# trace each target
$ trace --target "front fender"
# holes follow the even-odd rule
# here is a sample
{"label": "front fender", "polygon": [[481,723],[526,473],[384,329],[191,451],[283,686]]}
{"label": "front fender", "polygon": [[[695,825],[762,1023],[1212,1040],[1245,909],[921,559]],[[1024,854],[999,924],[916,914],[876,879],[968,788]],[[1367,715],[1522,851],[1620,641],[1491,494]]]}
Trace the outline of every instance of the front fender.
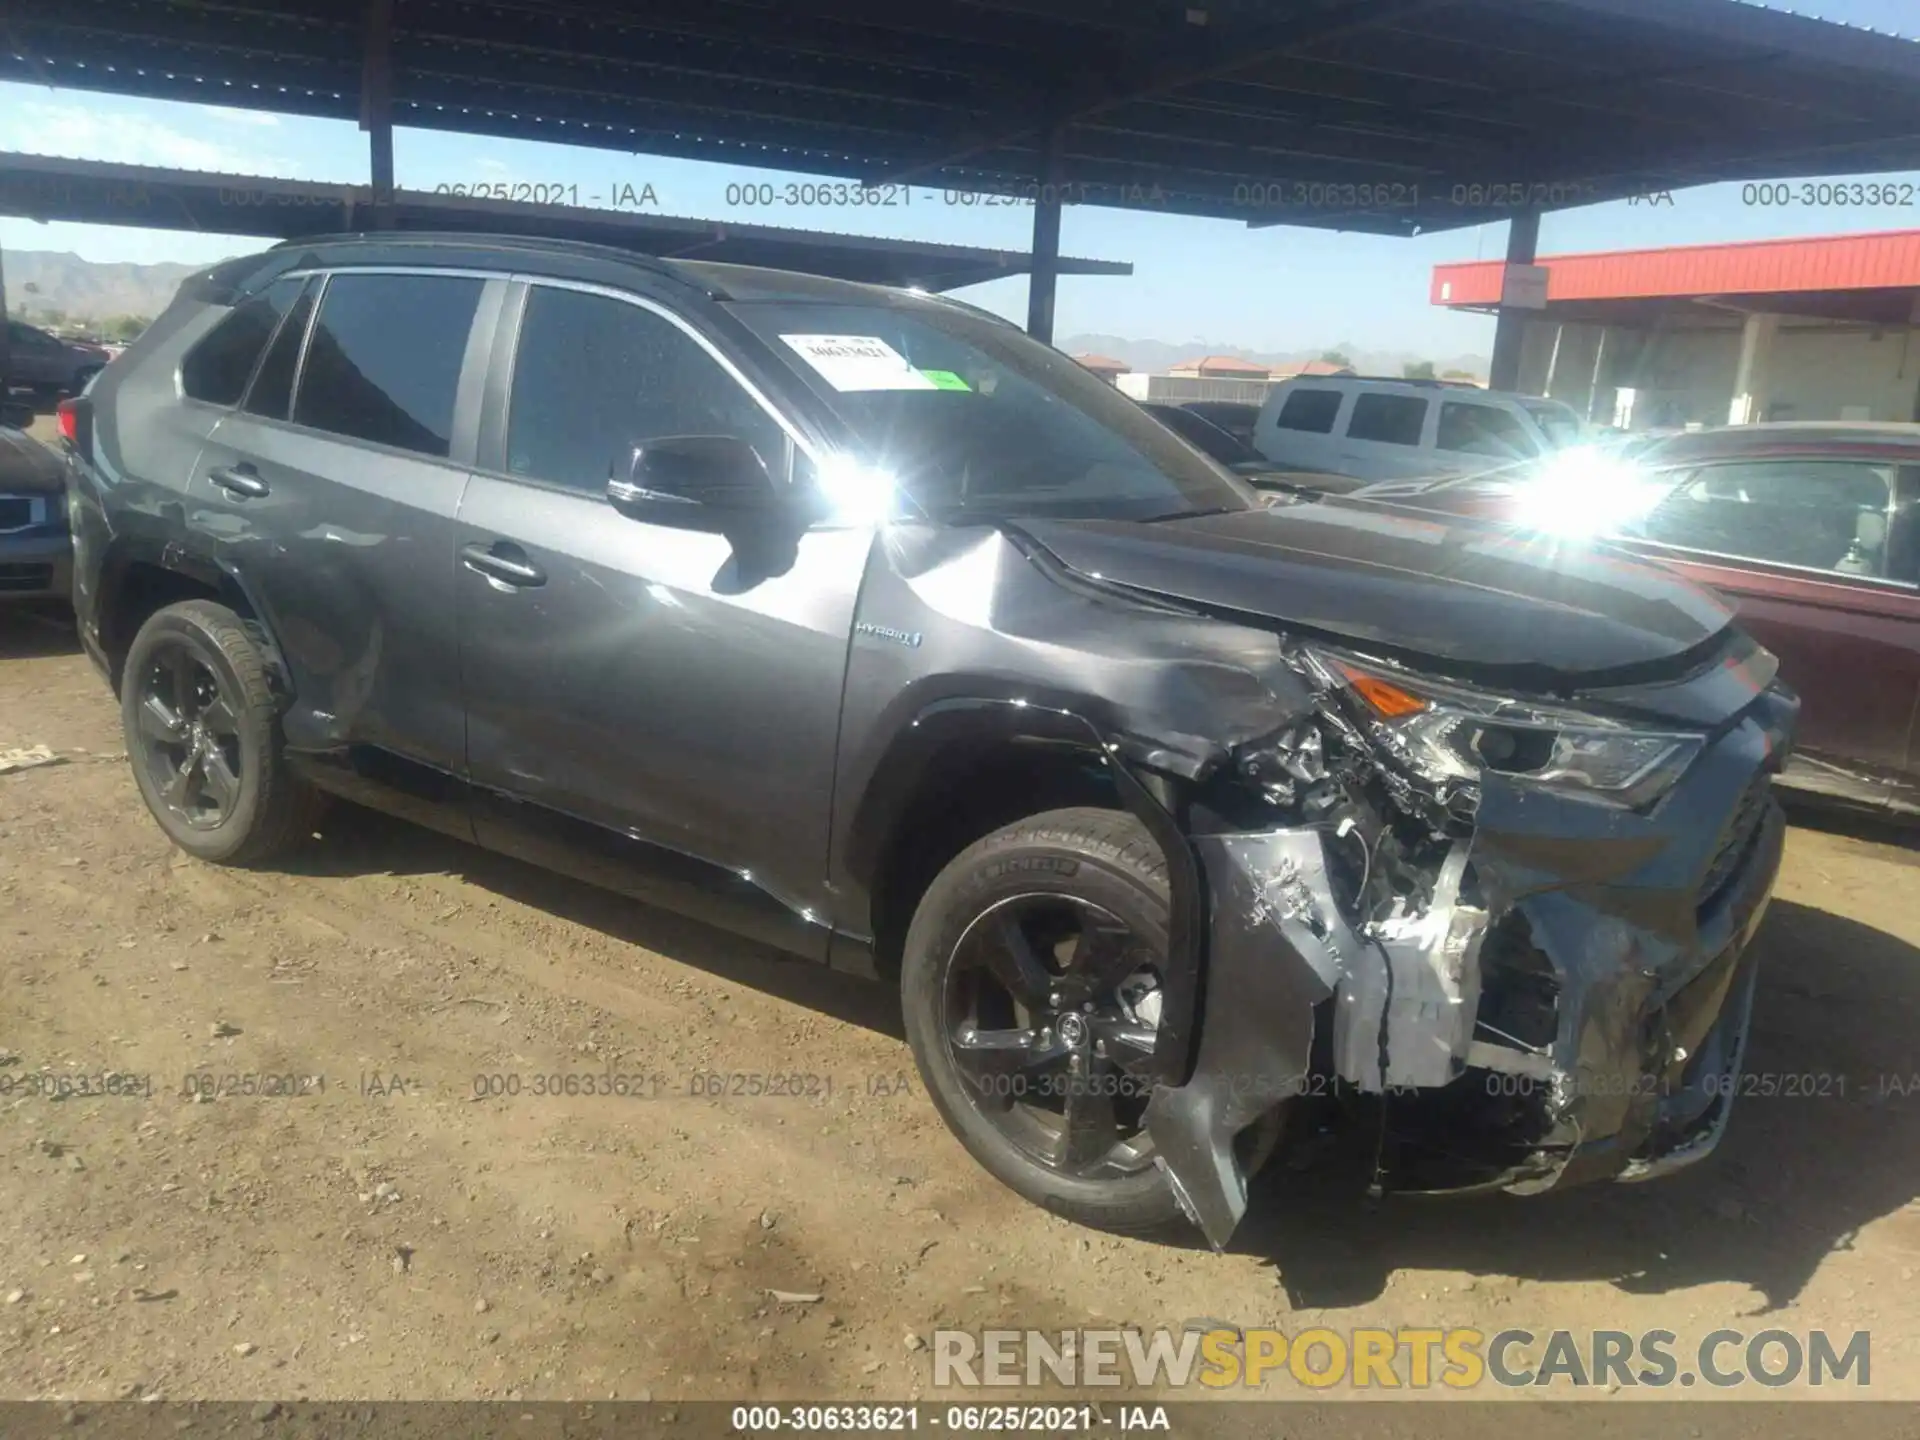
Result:
{"label": "front fender", "polygon": [[880,728],[889,738],[872,759],[843,842],[845,870],[864,898],[873,892],[886,847],[927,776],[994,748],[1026,744],[1063,748],[1080,753],[1105,771],[1128,810],[1141,820],[1169,860],[1170,940],[1157,1067],[1164,1083],[1182,1083],[1188,1074],[1206,945],[1206,906],[1200,871],[1179,816],[1185,805],[1178,789],[1144,763],[1156,753],[1153,743],[1117,730],[1100,701],[1019,687],[1019,693],[990,694],[991,683],[953,694],[950,681],[936,686],[941,698],[903,693],[892,724]]}

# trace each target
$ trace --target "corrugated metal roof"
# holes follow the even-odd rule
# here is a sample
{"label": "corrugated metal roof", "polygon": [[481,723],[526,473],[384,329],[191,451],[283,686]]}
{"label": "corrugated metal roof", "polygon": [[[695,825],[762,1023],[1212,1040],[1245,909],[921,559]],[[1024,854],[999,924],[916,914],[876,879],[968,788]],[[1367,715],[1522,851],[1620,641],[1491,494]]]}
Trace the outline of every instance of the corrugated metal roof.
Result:
{"label": "corrugated metal roof", "polygon": [[[1729,0],[1220,0],[1122,5],[1090,0],[391,0],[390,91],[394,124],[935,187],[1026,195],[1049,169],[1044,136],[1062,132],[1057,176],[1070,200],[1125,208],[1403,235],[1477,224],[1537,206],[1558,207],[1719,180],[1920,169],[1920,44]],[[0,43],[0,79],[360,121],[369,6],[330,0],[162,3],[158,0],[52,0],[11,7]]]}
{"label": "corrugated metal roof", "polygon": [[[1920,288],[1920,229],[1845,236],[1813,237],[1541,257],[1538,263],[1549,270],[1548,304],[1573,301],[1775,294]],[[1452,308],[1497,305],[1501,296],[1502,261],[1437,265],[1432,278],[1431,303]]]}

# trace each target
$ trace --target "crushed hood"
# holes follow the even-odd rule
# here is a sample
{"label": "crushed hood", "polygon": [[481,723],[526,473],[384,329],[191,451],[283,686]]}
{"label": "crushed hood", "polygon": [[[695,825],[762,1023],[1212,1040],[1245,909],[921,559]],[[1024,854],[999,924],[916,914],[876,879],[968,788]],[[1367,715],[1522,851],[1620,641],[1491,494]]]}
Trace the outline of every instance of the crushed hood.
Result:
{"label": "crushed hood", "polygon": [[1521,669],[1573,676],[1661,667],[1708,645],[1733,622],[1733,610],[1697,585],[1604,545],[1571,543],[1459,517],[1416,514],[1359,502],[1333,500],[1151,523],[1090,520],[1023,520],[1018,527],[1068,568],[1091,580],[1309,630],[1371,650],[1479,670]]}

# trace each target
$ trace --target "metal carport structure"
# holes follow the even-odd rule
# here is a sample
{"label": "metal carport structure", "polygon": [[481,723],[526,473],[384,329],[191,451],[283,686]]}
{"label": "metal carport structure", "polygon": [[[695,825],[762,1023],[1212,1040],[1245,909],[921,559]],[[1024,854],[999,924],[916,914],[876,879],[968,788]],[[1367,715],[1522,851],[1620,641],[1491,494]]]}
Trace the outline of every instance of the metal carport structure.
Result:
{"label": "metal carport structure", "polygon": [[[1028,272],[1031,257],[1025,252],[676,217],[645,211],[498,199],[399,189],[381,196],[380,219],[391,228],[440,232],[492,232],[587,241],[654,255],[773,267],[852,280],[942,291]],[[376,210],[371,187],[73,160],[0,152],[0,213],[38,220],[112,224],[280,239],[365,227]],[[1060,272],[1078,275],[1127,275],[1133,268],[1126,262],[1062,258]]]}
{"label": "metal carport structure", "polygon": [[[370,132],[375,190],[392,187],[392,125],[538,139],[891,183],[1028,192],[1035,200],[1030,329],[1050,339],[1061,201],[1400,235],[1513,218],[1510,260],[1530,262],[1542,210],[1716,181],[1920,169],[1920,45],[1733,0],[1035,0],[518,0],[65,0],[11,16],[0,56],[0,79],[353,119]],[[1511,350],[1503,323],[1495,380]]]}

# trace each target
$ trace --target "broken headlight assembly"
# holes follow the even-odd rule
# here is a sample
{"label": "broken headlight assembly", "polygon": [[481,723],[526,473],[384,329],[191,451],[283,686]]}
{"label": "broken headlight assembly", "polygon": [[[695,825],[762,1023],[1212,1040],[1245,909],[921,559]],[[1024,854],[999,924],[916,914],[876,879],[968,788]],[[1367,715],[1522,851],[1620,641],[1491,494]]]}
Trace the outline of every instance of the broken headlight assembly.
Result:
{"label": "broken headlight assembly", "polygon": [[1301,658],[1376,749],[1383,752],[1414,780],[1430,785],[1449,806],[1476,798],[1480,783],[1490,774],[1575,799],[1629,809],[1642,809],[1673,788],[1706,744],[1704,735],[1645,730],[1592,714],[1501,697],[1321,650],[1306,650]]}

